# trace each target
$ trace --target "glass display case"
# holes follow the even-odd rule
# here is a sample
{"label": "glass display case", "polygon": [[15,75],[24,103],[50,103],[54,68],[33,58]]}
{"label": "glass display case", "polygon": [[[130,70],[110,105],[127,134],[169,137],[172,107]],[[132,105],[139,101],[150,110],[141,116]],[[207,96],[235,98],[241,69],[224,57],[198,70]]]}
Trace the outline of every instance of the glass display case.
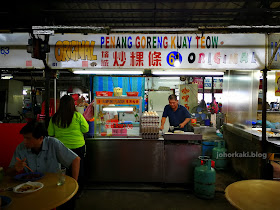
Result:
{"label": "glass display case", "polygon": [[139,124],[142,111],[142,97],[95,97],[94,104],[94,120],[95,118],[94,127],[94,138],[106,138],[110,137],[114,138],[133,137],[140,137],[140,128]]}

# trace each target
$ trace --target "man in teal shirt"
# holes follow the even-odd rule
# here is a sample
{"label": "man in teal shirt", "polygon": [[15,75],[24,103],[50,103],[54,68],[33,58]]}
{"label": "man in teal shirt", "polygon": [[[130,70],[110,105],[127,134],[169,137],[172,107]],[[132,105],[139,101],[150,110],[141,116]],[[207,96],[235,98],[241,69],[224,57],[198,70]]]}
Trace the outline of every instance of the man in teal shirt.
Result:
{"label": "man in teal shirt", "polygon": [[[29,172],[25,166],[27,165],[34,171],[44,173],[50,172],[55,173],[62,165],[66,167],[72,166],[72,177],[78,181],[79,170],[80,164],[80,157],[63,145],[60,141],[55,138],[51,137],[47,137],[47,131],[43,123],[41,123],[34,121],[28,123],[21,129],[20,134],[22,134],[24,138],[23,142],[18,145],[14,153],[7,172],[10,174],[14,174],[22,172],[22,171]],[[21,160],[17,160],[18,157]]]}

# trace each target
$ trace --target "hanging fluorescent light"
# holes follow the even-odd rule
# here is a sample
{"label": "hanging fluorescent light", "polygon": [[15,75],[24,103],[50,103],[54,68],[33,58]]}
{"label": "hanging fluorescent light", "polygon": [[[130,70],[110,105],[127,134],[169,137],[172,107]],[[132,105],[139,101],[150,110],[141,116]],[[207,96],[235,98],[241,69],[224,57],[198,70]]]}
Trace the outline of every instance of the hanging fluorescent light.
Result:
{"label": "hanging fluorescent light", "polygon": [[104,70],[100,71],[96,70],[73,70],[73,73],[76,74],[89,74],[106,75],[139,75],[143,74],[143,71],[132,71],[134,70],[128,71],[108,71]]}
{"label": "hanging fluorescent light", "polygon": [[175,67],[179,67],[180,66],[180,62],[177,58],[174,63],[174,64]]}
{"label": "hanging fluorescent light", "polygon": [[156,71],[152,71],[152,74],[157,75],[207,75],[211,76],[220,75],[224,75],[224,72],[215,72],[211,71],[213,72],[205,71],[171,71],[173,70],[169,71],[160,71],[154,70]]}
{"label": "hanging fluorescent light", "polygon": [[178,80],[181,78],[179,77],[160,77],[161,80]]}
{"label": "hanging fluorescent light", "polygon": [[104,106],[103,111],[110,111],[108,112],[113,111],[133,111],[133,107],[105,107]]}
{"label": "hanging fluorescent light", "polygon": [[198,31],[198,28],[117,28],[115,29],[113,28],[109,30],[112,32],[144,32],[142,31],[150,32],[154,32],[152,31],[157,32],[172,32],[185,31],[189,32],[194,31]]}
{"label": "hanging fluorescent light", "polygon": [[1,79],[13,79],[13,76],[10,74],[2,74],[1,77]]}
{"label": "hanging fluorescent light", "polygon": [[[179,54],[177,50],[177,53],[175,57],[174,67],[179,67],[181,63],[180,64]],[[178,37],[177,38],[178,40]]]}

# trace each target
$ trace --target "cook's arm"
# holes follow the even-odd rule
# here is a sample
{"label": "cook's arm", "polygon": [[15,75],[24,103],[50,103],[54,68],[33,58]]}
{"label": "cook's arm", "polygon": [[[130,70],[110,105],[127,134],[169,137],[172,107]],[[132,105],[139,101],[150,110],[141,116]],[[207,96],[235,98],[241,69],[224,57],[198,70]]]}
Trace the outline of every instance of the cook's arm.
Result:
{"label": "cook's arm", "polygon": [[161,121],[161,125],[160,129],[163,130],[164,129],[164,125],[166,121],[166,117],[162,117]]}
{"label": "cook's arm", "polygon": [[180,125],[179,123],[180,128],[184,128],[184,126],[192,119],[190,118],[185,118],[185,119]]}

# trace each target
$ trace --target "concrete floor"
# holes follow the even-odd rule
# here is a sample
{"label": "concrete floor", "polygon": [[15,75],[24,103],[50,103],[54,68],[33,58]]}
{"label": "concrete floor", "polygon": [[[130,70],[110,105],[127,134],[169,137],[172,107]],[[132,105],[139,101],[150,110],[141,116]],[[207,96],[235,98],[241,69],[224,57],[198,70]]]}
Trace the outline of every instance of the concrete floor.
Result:
{"label": "concrete floor", "polygon": [[121,209],[134,210],[142,209],[149,210],[163,210],[204,209],[210,210],[225,209],[230,210],[235,209],[226,199],[224,193],[225,188],[230,184],[242,179],[230,171],[217,171],[216,178],[216,189],[215,198],[210,200],[206,200],[198,198],[194,195],[193,190],[189,187],[177,185],[142,184],[128,183],[94,183],[88,184],[81,198],[78,199],[76,205],[76,210],[85,210],[90,209],[101,210],[105,209],[112,210],[117,210]]}
{"label": "concrete floor", "polygon": [[223,209],[230,210],[235,208],[231,206],[222,193],[216,193],[214,200],[206,200],[200,199],[196,197],[191,193],[181,192],[155,192],[151,191],[147,192],[125,191],[99,190],[90,190],[85,192],[82,198],[77,201],[77,210],[95,209],[98,210],[108,209],[109,210],[113,209],[120,210],[118,209],[137,210],[157,210],[157,209],[161,210],[168,209],[172,210],[195,209],[207,209],[212,210]]}

